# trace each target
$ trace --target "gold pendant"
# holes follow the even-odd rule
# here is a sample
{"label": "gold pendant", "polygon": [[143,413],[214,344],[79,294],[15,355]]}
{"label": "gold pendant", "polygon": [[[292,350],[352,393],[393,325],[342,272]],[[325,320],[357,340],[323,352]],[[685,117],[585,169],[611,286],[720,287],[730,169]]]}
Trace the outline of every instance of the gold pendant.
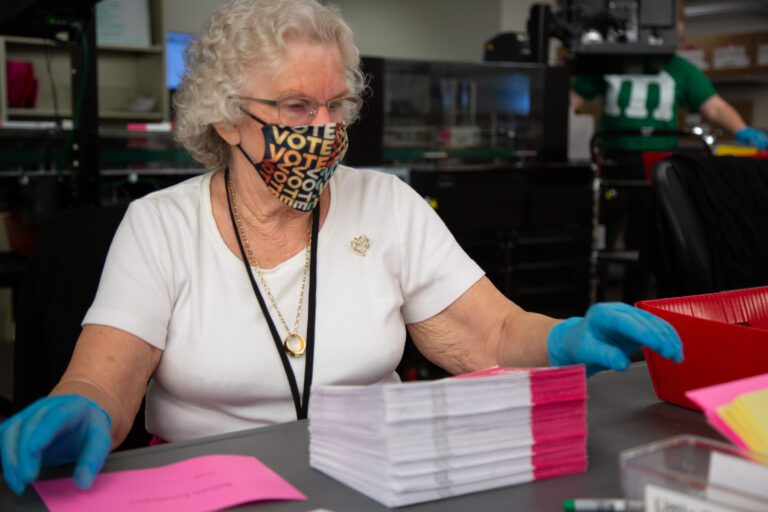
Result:
{"label": "gold pendant", "polygon": [[296,333],[289,333],[287,337],[284,340],[284,348],[287,354],[291,357],[298,357],[304,354],[306,347],[306,341],[300,334]]}
{"label": "gold pendant", "polygon": [[350,242],[351,246],[355,253],[361,256],[366,256],[367,253],[370,247],[370,241],[366,235],[362,235],[357,237],[356,237]]}

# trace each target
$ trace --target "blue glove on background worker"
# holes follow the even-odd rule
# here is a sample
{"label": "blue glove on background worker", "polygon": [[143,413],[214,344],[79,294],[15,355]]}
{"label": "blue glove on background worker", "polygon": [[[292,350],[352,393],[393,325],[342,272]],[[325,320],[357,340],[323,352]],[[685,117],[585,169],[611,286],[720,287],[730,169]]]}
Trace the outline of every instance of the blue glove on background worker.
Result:
{"label": "blue glove on background worker", "polygon": [[84,489],[90,487],[109,454],[112,442],[110,431],[111,421],[110,415],[94,402],[80,395],[61,395],[42,398],[0,425],[0,448],[4,478],[11,489],[17,494],[22,494],[26,486],[37,478],[42,465],[56,465],[75,462],[74,479],[77,486]]}
{"label": "blue glove on background worker", "polygon": [[666,321],[645,311],[635,308],[624,303],[598,303],[589,308],[585,317],[572,317],[558,324],[550,331],[547,344],[549,362],[552,367],[580,363],[585,363],[588,377],[604,369],[626,370],[630,363],[630,356],[645,346],[667,358],[679,362],[683,360],[682,343],[673,327]]}
{"label": "blue glove on background worker", "polygon": [[768,150],[768,136],[766,133],[751,127],[747,127],[737,131],[734,135],[738,142],[742,144],[752,146],[760,150]]}

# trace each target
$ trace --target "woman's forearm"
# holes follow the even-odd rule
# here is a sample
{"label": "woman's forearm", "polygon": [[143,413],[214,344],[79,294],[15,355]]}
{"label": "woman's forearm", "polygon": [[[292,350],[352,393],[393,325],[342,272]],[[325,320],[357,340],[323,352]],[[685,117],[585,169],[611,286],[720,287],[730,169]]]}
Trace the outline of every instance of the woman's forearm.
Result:
{"label": "woman's forearm", "polygon": [[700,111],[708,120],[729,131],[735,133],[746,127],[746,124],[738,112],[728,103],[717,94],[709,99],[700,107]]}
{"label": "woman's forearm", "polygon": [[69,378],[66,374],[50,393],[51,396],[59,395],[74,394],[82,395],[96,403],[110,415],[112,421],[111,425],[112,449],[120,445],[127,435],[131,428],[138,409],[132,411],[127,409],[125,405],[118,399],[112,397],[97,385],[88,381],[75,378]]}
{"label": "woman's forearm", "polygon": [[549,364],[547,352],[547,341],[551,328],[561,321],[541,314],[528,312],[518,309],[510,309],[503,324],[501,338],[498,345],[499,349],[498,358],[499,364],[503,366],[526,367],[545,366]]}
{"label": "woman's forearm", "polygon": [[115,328],[99,325],[86,325],[83,329],[68,367],[60,381],[51,394],[59,395],[73,393],[82,395],[94,401],[108,413],[112,420],[111,431],[113,448],[121,444],[130,430],[147,389],[147,384],[159,362],[162,352],[135,336]]}

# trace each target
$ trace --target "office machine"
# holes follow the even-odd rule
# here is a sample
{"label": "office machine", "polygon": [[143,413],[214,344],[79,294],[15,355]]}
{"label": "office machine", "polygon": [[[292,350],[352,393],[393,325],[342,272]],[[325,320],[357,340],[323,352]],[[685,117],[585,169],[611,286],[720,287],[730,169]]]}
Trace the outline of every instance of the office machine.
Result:
{"label": "office machine", "polygon": [[531,8],[527,26],[527,33],[506,33],[498,35],[486,43],[485,60],[547,63],[551,37],[560,40],[568,51],[568,59],[573,71],[583,74],[592,73],[657,73],[667,60],[675,51],[679,41],[677,26],[679,17],[677,0],[567,0],[563,8],[556,11],[548,4],[534,4]]}
{"label": "office machine", "polygon": [[532,51],[539,61],[547,57],[549,37],[557,37],[566,47],[575,72],[657,73],[667,60],[676,50],[679,40],[677,29],[678,13],[678,0],[568,0],[564,9],[555,14],[548,5],[536,4],[532,7],[528,25]]}

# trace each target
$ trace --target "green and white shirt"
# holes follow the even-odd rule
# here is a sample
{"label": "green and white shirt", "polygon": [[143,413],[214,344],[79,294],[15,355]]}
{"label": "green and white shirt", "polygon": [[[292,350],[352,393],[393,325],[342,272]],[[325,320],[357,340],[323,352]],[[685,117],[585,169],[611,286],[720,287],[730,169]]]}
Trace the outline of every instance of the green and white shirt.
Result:
{"label": "green and white shirt", "polygon": [[[573,90],[586,100],[592,100],[599,96],[603,96],[603,111],[600,123],[600,130],[607,130],[649,128],[664,129],[674,129],[678,128],[677,113],[678,107],[683,106],[694,112],[716,92],[709,79],[694,65],[682,57],[674,55],[658,75],[611,74],[602,76],[577,76],[572,83]],[[675,149],[676,138],[662,137],[615,137],[605,140],[604,147],[615,149],[641,151],[654,151]]]}

